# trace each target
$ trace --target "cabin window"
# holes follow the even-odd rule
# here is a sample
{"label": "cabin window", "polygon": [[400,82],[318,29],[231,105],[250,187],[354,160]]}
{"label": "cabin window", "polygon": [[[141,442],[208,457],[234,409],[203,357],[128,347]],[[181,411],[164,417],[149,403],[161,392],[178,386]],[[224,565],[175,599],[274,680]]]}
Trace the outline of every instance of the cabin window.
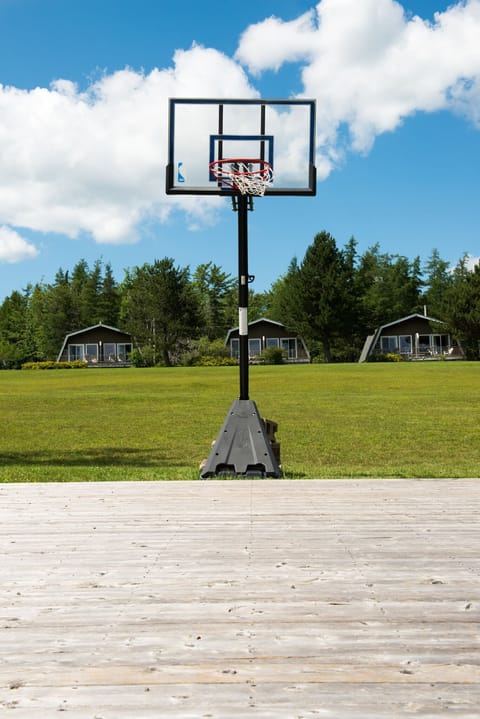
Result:
{"label": "cabin window", "polygon": [[251,357],[258,356],[260,355],[262,350],[261,345],[261,340],[256,338],[251,338],[253,339],[249,339],[249,356]]}
{"label": "cabin window", "polygon": [[381,336],[381,351],[384,353],[398,353],[398,336]]}
{"label": "cabin window", "polygon": [[85,357],[89,362],[94,361],[94,362],[98,361],[98,345],[93,343],[88,343],[85,347]]}
{"label": "cabin window", "polygon": [[444,353],[448,351],[449,343],[449,339],[448,335],[433,334],[432,336],[433,346],[433,350],[436,354],[440,354]]}
{"label": "cabin window", "polygon": [[104,361],[111,362],[116,360],[116,347],[115,343],[106,342],[103,346],[103,351]]}
{"label": "cabin window", "polygon": [[412,351],[412,335],[399,335],[400,354],[410,354]]}
{"label": "cabin window", "polygon": [[297,359],[297,343],[296,338],[281,338],[281,347],[287,354],[288,359]]}
{"label": "cabin window", "polygon": [[421,353],[429,352],[431,348],[431,335],[419,335],[418,338],[418,351]]}
{"label": "cabin window", "polygon": [[84,345],[68,344],[68,360],[71,361],[79,361],[77,360],[83,361],[84,357]]}
{"label": "cabin window", "polygon": [[232,338],[231,343],[231,357],[235,359],[239,359],[239,339],[237,338]]}
{"label": "cabin window", "polygon": [[132,351],[132,345],[129,343],[119,343],[117,346],[117,356],[120,361],[124,361],[128,360],[129,356]]}

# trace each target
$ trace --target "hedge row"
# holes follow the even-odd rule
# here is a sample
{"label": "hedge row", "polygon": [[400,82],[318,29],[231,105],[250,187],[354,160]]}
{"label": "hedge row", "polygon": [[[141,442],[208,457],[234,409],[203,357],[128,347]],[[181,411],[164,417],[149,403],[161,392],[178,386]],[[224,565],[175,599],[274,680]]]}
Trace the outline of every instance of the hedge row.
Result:
{"label": "hedge row", "polygon": [[21,365],[22,370],[40,370],[63,369],[83,369],[88,367],[87,363],[81,360],[74,361],[68,361],[58,362],[52,361],[30,362],[25,363]]}

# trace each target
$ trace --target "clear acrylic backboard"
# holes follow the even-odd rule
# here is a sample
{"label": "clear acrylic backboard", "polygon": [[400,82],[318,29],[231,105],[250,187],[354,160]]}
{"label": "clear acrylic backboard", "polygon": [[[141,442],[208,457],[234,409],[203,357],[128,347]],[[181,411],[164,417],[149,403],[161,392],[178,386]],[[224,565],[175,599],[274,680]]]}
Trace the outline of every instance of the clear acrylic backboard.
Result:
{"label": "clear acrylic backboard", "polygon": [[168,162],[166,176],[166,194],[215,195],[233,195],[236,190],[217,179],[210,169],[211,163],[219,160],[245,158],[255,159],[268,162],[272,169],[273,177],[265,191],[265,195],[316,195],[315,142],[315,100],[214,99],[176,98],[169,101]]}

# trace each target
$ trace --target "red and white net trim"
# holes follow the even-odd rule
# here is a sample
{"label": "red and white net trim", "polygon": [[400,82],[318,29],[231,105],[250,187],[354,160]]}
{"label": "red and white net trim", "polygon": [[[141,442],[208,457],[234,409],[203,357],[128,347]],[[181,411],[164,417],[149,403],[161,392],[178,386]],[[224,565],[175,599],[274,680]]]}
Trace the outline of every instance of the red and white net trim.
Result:
{"label": "red and white net trim", "polygon": [[273,180],[273,172],[271,166],[267,161],[256,159],[223,159],[210,163],[210,172],[220,181],[226,186],[238,191],[243,195],[247,195],[263,196],[268,186]]}

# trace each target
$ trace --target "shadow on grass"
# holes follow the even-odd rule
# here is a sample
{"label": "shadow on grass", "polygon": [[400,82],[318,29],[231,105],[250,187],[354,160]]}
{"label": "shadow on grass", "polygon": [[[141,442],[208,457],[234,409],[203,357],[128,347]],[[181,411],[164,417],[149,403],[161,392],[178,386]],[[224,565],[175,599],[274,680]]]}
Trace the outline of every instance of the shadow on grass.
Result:
{"label": "shadow on grass", "polygon": [[115,448],[109,447],[101,449],[90,449],[58,452],[46,450],[38,451],[9,452],[0,454],[0,466],[9,467],[20,466],[35,466],[84,467],[95,466],[118,467],[124,466],[141,467],[169,467],[184,466],[186,461],[176,461],[162,453],[156,448],[147,449],[143,448],[135,449]]}

